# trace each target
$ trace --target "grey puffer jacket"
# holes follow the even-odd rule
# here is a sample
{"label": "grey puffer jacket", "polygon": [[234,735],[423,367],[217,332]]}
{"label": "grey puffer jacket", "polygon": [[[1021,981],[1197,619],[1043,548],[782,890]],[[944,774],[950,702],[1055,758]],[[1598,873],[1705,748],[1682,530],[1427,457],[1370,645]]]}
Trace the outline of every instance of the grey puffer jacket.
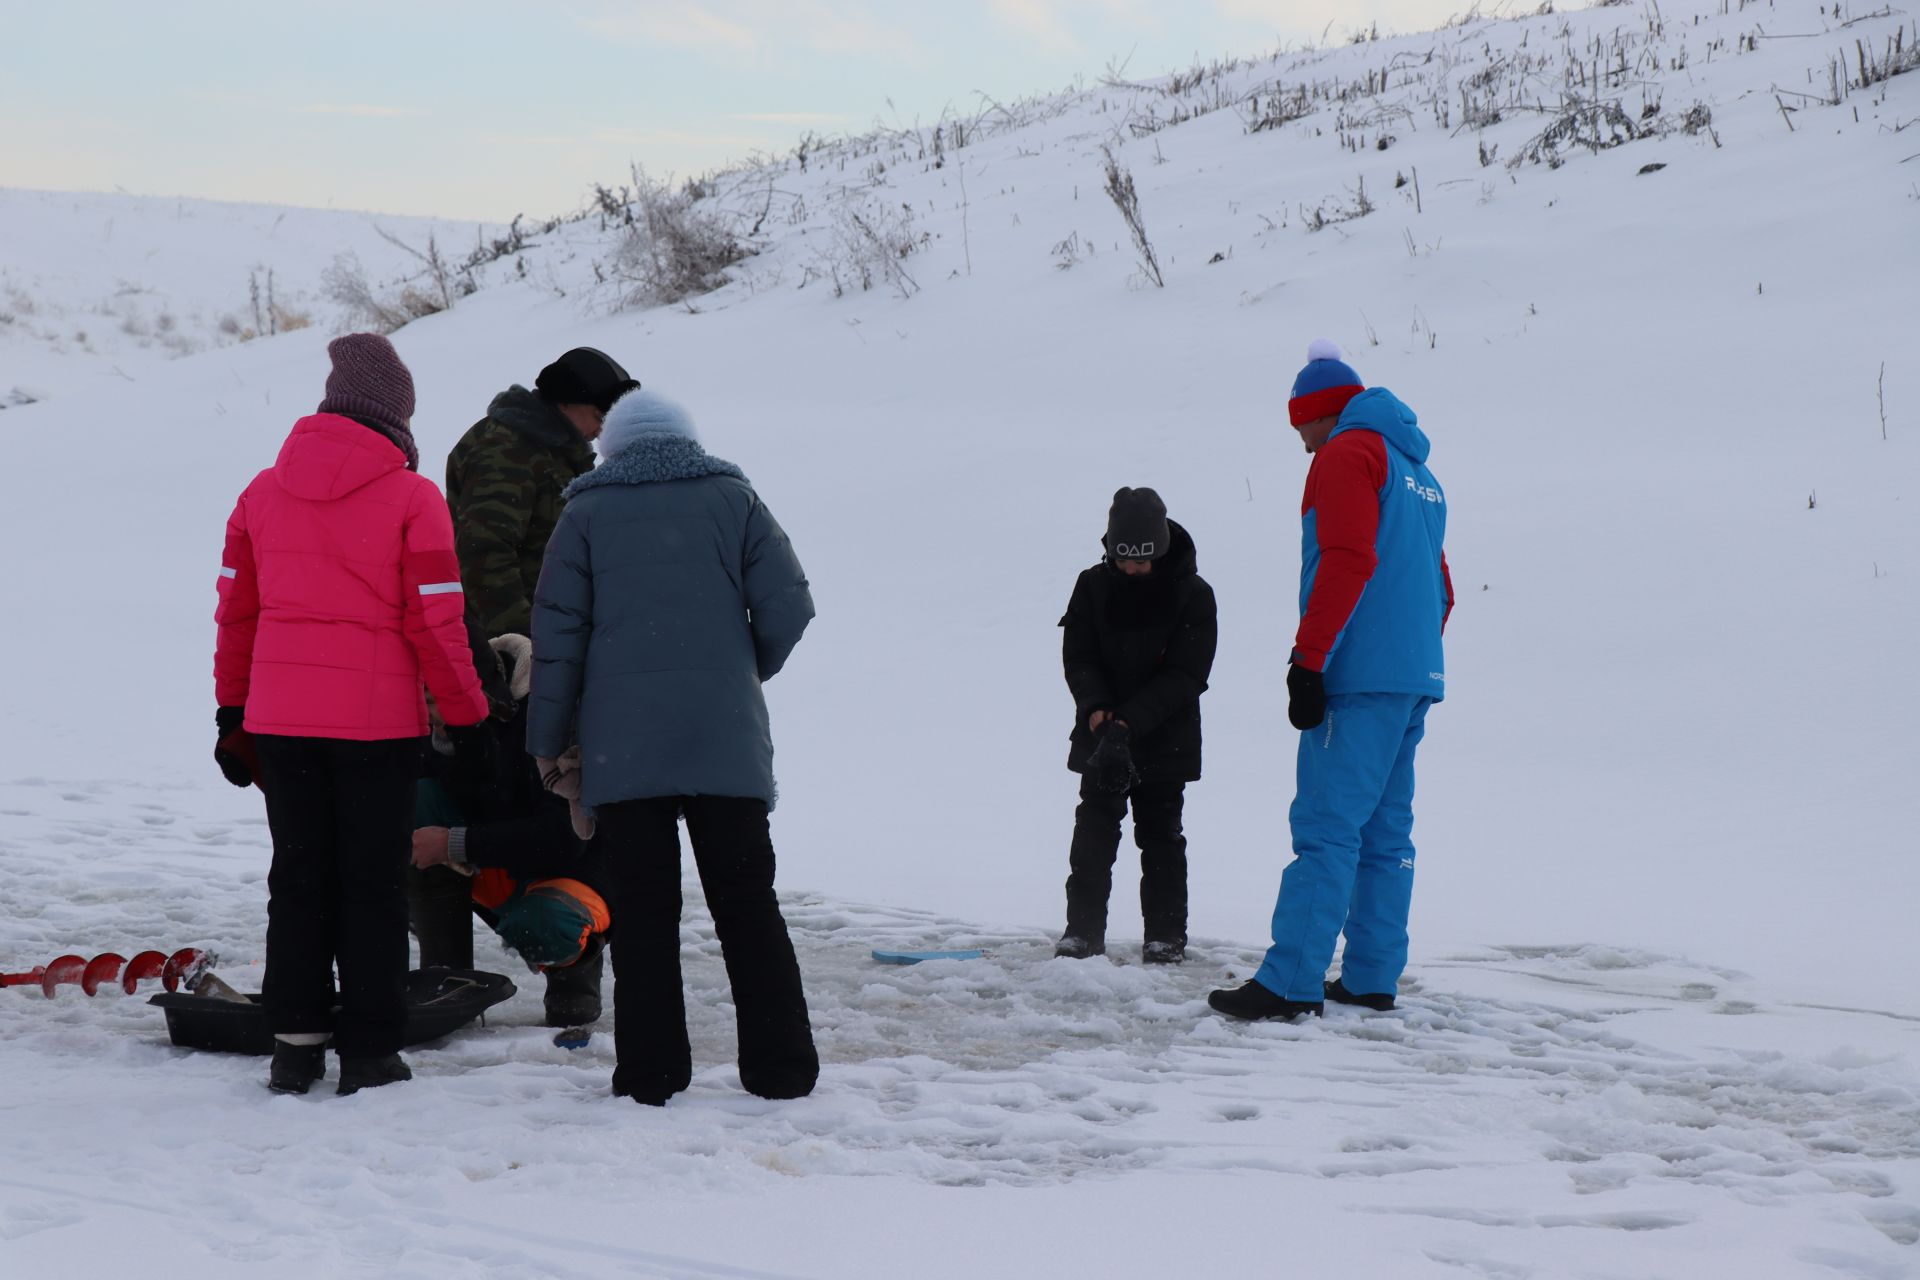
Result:
{"label": "grey puffer jacket", "polygon": [[705,453],[678,407],[643,389],[615,403],[601,440],[602,466],[568,486],[568,502],[545,552],[533,608],[534,668],[527,745],[534,757],[557,757],[577,740],[582,749],[582,802],[590,806],[671,795],[710,795],[775,799],[770,726],[761,684],[779,672],[815,613],[808,582],[784,532],[736,466]]}

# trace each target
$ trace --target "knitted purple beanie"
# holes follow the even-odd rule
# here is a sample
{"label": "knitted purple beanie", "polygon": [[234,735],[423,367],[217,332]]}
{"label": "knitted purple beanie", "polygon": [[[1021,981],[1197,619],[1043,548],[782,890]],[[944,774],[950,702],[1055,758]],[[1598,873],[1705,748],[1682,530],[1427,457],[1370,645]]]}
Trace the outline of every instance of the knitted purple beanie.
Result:
{"label": "knitted purple beanie", "polygon": [[332,340],[327,347],[332,366],[325,385],[325,396],[316,411],[364,419],[377,425],[407,455],[409,467],[417,470],[418,454],[410,432],[410,421],[416,407],[413,378],[388,338],[372,333],[353,333]]}

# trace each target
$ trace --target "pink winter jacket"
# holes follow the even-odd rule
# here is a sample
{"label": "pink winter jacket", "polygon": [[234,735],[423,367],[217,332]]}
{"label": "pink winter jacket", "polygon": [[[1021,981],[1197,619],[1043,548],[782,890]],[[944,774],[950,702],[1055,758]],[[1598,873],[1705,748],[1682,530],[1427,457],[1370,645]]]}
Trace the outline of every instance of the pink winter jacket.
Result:
{"label": "pink winter jacket", "polygon": [[392,441],[351,419],[323,412],[297,421],[272,468],[260,473],[241,496],[228,523],[218,593],[215,680],[218,705],[246,707],[245,727],[253,733],[366,741],[425,736],[429,729],[421,681],[430,689],[446,724],[477,724],[489,711],[469,650],[451,517],[434,482],[407,470],[404,455]]}

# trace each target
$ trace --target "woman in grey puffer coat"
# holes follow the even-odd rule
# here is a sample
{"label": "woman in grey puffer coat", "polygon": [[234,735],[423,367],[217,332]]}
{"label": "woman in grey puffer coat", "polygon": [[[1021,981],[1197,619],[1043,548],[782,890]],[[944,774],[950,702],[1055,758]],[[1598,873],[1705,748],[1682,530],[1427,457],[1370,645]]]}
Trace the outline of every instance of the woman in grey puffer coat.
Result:
{"label": "woman in grey puffer coat", "polygon": [[730,979],[737,1011],[742,1085],[764,1098],[800,1097],[812,1091],[819,1069],[797,962],[774,891],[774,856],[767,819],[775,797],[768,716],[761,685],[780,670],[814,614],[808,583],[783,531],[735,465],[706,454],[683,410],[643,388],[615,402],[598,440],[603,463],[568,486],[568,502],[545,552],[533,609],[534,671],[527,746],[546,768],[576,742],[581,748],[580,800],[595,810],[614,921],[615,1093],[658,1106],[688,1085],[692,1070],[679,962],[680,872],[678,821],[684,815]]}

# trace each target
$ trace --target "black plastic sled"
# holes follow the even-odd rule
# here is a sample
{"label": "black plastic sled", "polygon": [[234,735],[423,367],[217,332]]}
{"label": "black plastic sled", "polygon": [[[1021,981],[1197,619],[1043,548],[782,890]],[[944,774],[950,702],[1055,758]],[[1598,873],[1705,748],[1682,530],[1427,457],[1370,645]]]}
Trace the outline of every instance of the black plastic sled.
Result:
{"label": "black plastic sled", "polygon": [[[474,970],[431,968],[411,971],[406,982],[405,1046],[413,1046],[446,1036],[482,1016],[487,1009],[516,995],[516,985],[504,975]],[[249,994],[240,1000],[180,992],[155,994],[148,1002],[164,1009],[169,1036],[174,1045],[188,1048],[255,1055],[271,1055],[275,1040],[258,994]]]}

